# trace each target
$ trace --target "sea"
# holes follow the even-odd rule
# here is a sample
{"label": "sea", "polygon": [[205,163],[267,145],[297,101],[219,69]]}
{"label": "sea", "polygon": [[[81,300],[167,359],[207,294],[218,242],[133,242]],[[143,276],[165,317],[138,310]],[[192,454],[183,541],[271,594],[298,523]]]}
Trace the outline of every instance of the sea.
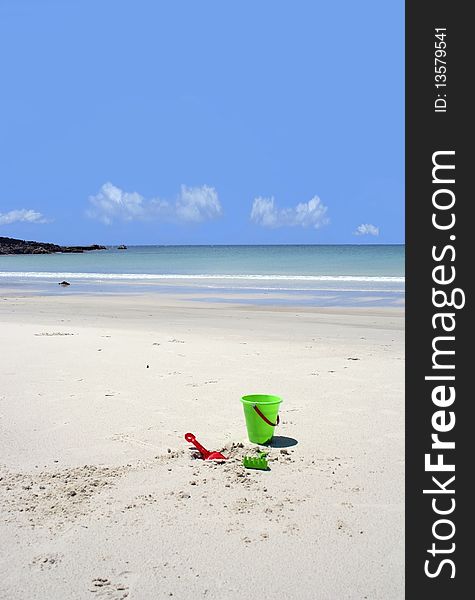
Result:
{"label": "sea", "polygon": [[[112,246],[104,250],[76,254],[22,255],[0,256],[0,292],[4,294],[131,294],[154,293],[183,295],[197,301],[318,306],[404,306],[405,279],[404,272],[405,250],[403,245],[259,245],[157,246],[128,246],[125,251]],[[57,286],[62,279],[72,284],[67,287]]]}

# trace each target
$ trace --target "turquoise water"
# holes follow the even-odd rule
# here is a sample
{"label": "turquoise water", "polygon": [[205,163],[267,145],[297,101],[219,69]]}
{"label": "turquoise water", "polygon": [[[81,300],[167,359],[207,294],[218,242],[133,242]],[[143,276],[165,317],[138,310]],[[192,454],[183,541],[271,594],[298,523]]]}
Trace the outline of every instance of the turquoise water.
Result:
{"label": "turquoise water", "polygon": [[304,245],[300,246],[134,246],[122,251],[112,247],[106,250],[77,254],[0,256],[0,287],[20,286],[24,289],[45,289],[63,279],[79,284],[71,287],[71,291],[117,291],[121,286],[124,291],[139,293],[152,290],[164,292],[179,290],[183,292],[204,290],[235,295],[239,292],[282,292],[297,293],[336,292],[356,295],[370,292],[374,294],[392,294],[392,298],[400,300],[404,293],[404,246],[368,245],[345,245],[337,246]]}

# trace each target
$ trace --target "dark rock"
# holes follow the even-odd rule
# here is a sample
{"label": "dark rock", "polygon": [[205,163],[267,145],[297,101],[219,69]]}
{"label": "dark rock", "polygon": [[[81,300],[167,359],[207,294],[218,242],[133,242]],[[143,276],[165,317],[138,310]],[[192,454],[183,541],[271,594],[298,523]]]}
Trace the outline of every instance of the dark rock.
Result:
{"label": "dark rock", "polygon": [[61,247],[61,252],[66,253],[80,253],[86,251],[103,250],[107,247],[95,244],[94,245],[86,246],[69,246]]}
{"label": "dark rock", "polygon": [[126,250],[127,248],[127,246],[122,244],[123,245],[119,245],[117,248],[117,249],[122,250]]}
{"label": "dark rock", "polygon": [[49,254],[61,252],[68,253],[80,253],[86,251],[103,250],[107,247],[95,244],[90,246],[60,246],[55,244],[21,240],[13,238],[0,237],[0,255],[19,254]]}
{"label": "dark rock", "polygon": [[59,285],[64,286],[68,286],[72,285],[68,282],[63,280],[63,281],[58,284]]}

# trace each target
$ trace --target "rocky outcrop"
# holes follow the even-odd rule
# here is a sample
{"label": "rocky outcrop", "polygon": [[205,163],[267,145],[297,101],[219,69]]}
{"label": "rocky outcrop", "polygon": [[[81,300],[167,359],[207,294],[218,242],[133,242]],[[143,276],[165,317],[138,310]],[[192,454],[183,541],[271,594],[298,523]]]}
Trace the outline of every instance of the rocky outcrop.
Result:
{"label": "rocky outcrop", "polygon": [[100,250],[104,250],[107,248],[104,246],[99,245],[93,244],[95,245],[87,246],[67,246],[61,247],[61,248],[60,252],[71,253],[79,253],[87,251]]}
{"label": "rocky outcrop", "polygon": [[12,238],[0,237],[0,255],[15,254],[49,254],[62,252],[63,253],[81,253],[86,251],[103,250],[107,247],[95,244],[90,246],[60,246],[55,244],[21,240]]}

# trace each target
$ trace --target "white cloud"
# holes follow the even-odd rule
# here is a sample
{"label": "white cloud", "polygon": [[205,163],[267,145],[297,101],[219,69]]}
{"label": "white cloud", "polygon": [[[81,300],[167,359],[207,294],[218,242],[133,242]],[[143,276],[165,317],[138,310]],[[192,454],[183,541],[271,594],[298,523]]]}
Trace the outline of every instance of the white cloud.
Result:
{"label": "white cloud", "polygon": [[222,212],[222,208],[220,204],[216,190],[213,188],[206,186],[191,188],[182,185],[180,193],[176,203],[176,214],[179,219],[185,221],[192,221],[197,222],[221,216]]}
{"label": "white cloud", "polygon": [[357,227],[356,231],[354,231],[354,235],[360,236],[363,235],[367,235],[378,236],[379,234],[379,227],[376,226],[372,224],[362,224]]}
{"label": "white cloud", "polygon": [[31,209],[17,209],[4,213],[0,213],[0,225],[10,224],[18,222],[39,223],[43,224],[49,222],[41,213]]}
{"label": "white cloud", "polygon": [[106,224],[110,224],[115,220],[121,220],[128,221],[144,217],[144,198],[135,192],[131,193],[125,192],[108,181],[101,188],[98,194],[88,198],[91,205],[86,214],[92,218],[96,218]]}
{"label": "white cloud", "polygon": [[158,198],[146,199],[136,192],[126,192],[109,182],[102,186],[98,194],[89,197],[90,208],[86,211],[88,216],[99,220],[108,225],[115,221],[152,220],[187,222],[199,222],[220,216],[222,211],[216,190],[210,186],[193,187],[181,186],[181,190],[174,202]]}
{"label": "white cloud", "polygon": [[254,199],[251,214],[251,220],[255,223],[265,227],[276,228],[286,226],[291,226],[312,227],[317,229],[329,223],[329,218],[326,216],[328,208],[321,202],[320,197],[314,196],[310,201],[297,204],[296,206],[288,208],[278,208],[275,204],[274,198],[267,198],[259,197]]}

